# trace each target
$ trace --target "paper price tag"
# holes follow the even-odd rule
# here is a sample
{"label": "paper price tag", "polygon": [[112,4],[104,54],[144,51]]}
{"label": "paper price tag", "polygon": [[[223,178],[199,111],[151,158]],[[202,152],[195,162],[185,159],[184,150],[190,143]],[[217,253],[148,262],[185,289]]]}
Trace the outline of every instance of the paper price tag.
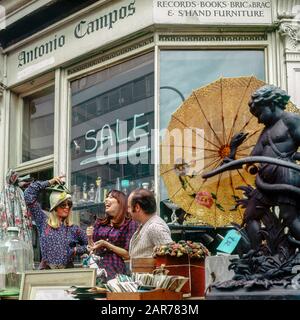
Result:
{"label": "paper price tag", "polygon": [[222,242],[220,244],[217,248],[218,251],[221,251],[230,254],[233,252],[241,238],[241,236],[239,232],[235,230],[230,230],[226,235]]}

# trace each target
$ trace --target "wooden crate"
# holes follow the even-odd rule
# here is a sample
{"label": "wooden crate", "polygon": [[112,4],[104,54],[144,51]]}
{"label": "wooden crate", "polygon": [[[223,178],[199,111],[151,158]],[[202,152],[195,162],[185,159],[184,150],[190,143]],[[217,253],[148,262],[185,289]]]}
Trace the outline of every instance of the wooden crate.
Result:
{"label": "wooden crate", "polygon": [[183,296],[181,292],[168,291],[164,289],[156,289],[154,290],[142,292],[123,292],[119,293],[115,292],[108,292],[107,295],[107,300],[182,300],[182,296]]}
{"label": "wooden crate", "polygon": [[152,273],[156,268],[156,260],[152,258],[137,258],[131,260],[131,270],[132,272],[147,273]]}
{"label": "wooden crate", "polygon": [[187,296],[189,295],[193,297],[201,297],[205,295],[205,272],[204,261],[195,259],[188,260],[187,256],[183,256],[179,258],[175,257],[167,256],[160,256],[156,258],[156,266],[158,269],[161,265],[165,265],[165,269],[169,270],[168,275],[178,275],[188,277],[189,281],[184,285],[181,291],[183,293]]}

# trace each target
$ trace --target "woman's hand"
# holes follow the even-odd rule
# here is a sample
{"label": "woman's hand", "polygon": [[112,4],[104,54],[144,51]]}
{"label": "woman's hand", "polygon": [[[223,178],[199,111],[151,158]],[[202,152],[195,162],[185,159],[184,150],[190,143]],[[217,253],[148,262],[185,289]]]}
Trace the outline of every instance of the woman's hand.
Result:
{"label": "woman's hand", "polygon": [[93,253],[93,248],[92,250],[93,245],[89,245],[89,243],[86,248],[89,253]]}
{"label": "woman's hand", "polygon": [[88,226],[90,227],[87,227],[86,231],[86,235],[89,237],[92,237],[93,236],[94,228],[93,226]]}
{"label": "woman's hand", "polygon": [[64,182],[63,179],[65,176],[66,175],[60,175],[62,176],[53,177],[53,178],[49,180],[49,184],[51,185],[58,184],[62,184]]}
{"label": "woman's hand", "polygon": [[106,249],[107,249],[118,255],[124,259],[129,259],[129,256],[128,251],[123,248],[116,246],[109,242],[105,240],[100,240],[96,242],[95,242],[93,246],[88,246],[87,248],[90,253],[92,253],[96,250],[101,248]]}
{"label": "woman's hand", "polygon": [[93,251],[101,248],[108,248],[110,244],[108,244],[110,243],[104,240],[100,240],[96,242],[95,242],[93,246],[91,246],[91,250]]}
{"label": "woman's hand", "polygon": [[87,246],[88,251],[92,251],[92,249],[91,249],[94,245],[93,238],[94,228],[93,226],[89,226],[88,228],[87,226],[86,233],[86,234],[88,238],[88,248]]}

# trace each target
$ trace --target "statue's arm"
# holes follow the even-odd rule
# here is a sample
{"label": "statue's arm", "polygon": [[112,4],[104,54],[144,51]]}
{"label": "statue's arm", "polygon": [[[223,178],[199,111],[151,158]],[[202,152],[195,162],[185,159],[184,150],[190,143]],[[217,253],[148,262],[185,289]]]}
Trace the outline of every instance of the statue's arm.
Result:
{"label": "statue's arm", "polygon": [[[284,121],[287,126],[289,130],[289,132],[294,142],[299,149],[300,145],[300,116],[296,114],[292,114],[288,113],[285,118]],[[296,152],[293,156],[293,160],[300,160],[300,152]]]}
{"label": "statue's arm", "polygon": [[229,146],[230,148],[230,152],[228,156],[229,157],[225,157],[222,164],[224,164],[232,161],[235,160],[238,147],[242,144],[247,137],[248,135],[248,133],[240,132],[236,134],[231,138]]}
{"label": "statue's arm", "polygon": [[289,132],[295,143],[297,147],[300,147],[300,116],[297,114],[288,113],[284,119],[284,121],[288,128]]}

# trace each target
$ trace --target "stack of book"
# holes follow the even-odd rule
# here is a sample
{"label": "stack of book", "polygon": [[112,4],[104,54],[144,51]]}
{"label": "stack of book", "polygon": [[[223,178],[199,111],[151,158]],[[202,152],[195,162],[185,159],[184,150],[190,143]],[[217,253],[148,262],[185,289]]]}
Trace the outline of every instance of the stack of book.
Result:
{"label": "stack of book", "polygon": [[105,286],[110,292],[134,292],[147,291],[155,289],[164,289],[169,291],[180,292],[185,283],[189,280],[189,278],[177,275],[170,276],[163,274],[137,273],[133,273],[131,276],[119,275],[115,278],[111,280],[109,280]]}

